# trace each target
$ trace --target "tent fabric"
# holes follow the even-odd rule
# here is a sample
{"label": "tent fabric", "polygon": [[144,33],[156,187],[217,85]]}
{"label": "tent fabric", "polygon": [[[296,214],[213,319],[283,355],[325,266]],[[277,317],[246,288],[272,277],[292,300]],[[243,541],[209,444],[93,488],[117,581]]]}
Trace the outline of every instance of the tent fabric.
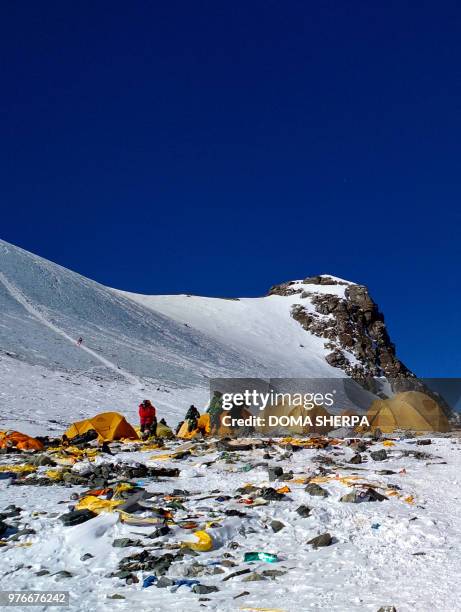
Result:
{"label": "tent fabric", "polygon": [[156,436],[162,438],[174,438],[174,433],[170,427],[169,426],[162,423],[158,423],[156,431]]}
{"label": "tent fabric", "polygon": [[247,426],[240,427],[236,425],[231,426],[227,426],[223,424],[223,418],[226,416],[231,416],[231,418],[246,419],[252,416],[250,412],[246,408],[242,407],[238,409],[234,407],[231,411],[223,411],[220,415],[220,425],[217,431],[213,432],[213,434],[222,437],[230,437],[234,436],[239,435],[242,429],[246,429]]}
{"label": "tent fabric", "polygon": [[0,449],[6,448],[11,445],[19,450],[43,450],[44,447],[42,443],[38,440],[25,434],[15,431],[10,431],[6,432],[0,432]]}
{"label": "tent fabric", "polygon": [[[279,431],[279,432],[302,435],[317,434],[324,434],[329,432],[333,428],[328,425],[316,425],[316,417],[327,417],[331,416],[323,406],[315,406],[311,409],[305,409],[303,405],[292,406],[281,403],[275,406],[266,408],[261,414],[265,421],[264,425],[256,426],[256,430],[260,433],[267,435]],[[282,425],[271,425],[269,418],[270,416],[281,417],[299,418],[310,417],[312,424],[300,425],[296,424]]]}
{"label": "tent fabric", "polygon": [[92,429],[96,430],[99,442],[116,440],[125,438],[130,439],[140,439],[134,429],[121,414],[114,412],[101,413],[90,419],[86,419],[82,421],[73,423],[64,434],[71,439],[78,435],[82,435]]}
{"label": "tent fabric", "polygon": [[[224,416],[229,415],[230,411],[223,411],[220,415],[220,424],[217,430],[212,430],[211,425],[210,414],[208,413],[202,414],[198,420],[197,428],[191,432],[188,431],[188,424],[186,420],[181,427],[177,435],[180,438],[187,439],[191,439],[200,434],[217,436],[221,437],[236,436],[243,428],[235,426],[225,426],[222,421]],[[238,409],[238,415],[234,412],[231,411],[233,417],[246,419],[252,415],[244,408]]]}
{"label": "tent fabric", "polygon": [[384,433],[390,433],[397,429],[417,431],[427,431],[446,432],[450,431],[450,426],[447,418],[442,409],[435,400],[422,392],[414,391],[397,393],[393,398],[373,402],[367,414],[368,420],[372,431],[378,428]]}
{"label": "tent fabric", "polygon": [[211,431],[210,424],[210,416],[207,412],[199,417],[197,424],[197,428],[189,432],[188,429],[188,423],[189,422],[185,421],[178,432],[177,437],[184,439],[191,439],[200,434],[206,435],[210,435]]}

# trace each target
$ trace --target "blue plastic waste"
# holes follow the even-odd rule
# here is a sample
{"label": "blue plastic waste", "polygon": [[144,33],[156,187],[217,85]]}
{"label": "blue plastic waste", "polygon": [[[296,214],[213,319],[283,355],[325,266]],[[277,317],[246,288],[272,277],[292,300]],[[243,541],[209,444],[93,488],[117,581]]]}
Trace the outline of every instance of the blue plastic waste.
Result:
{"label": "blue plastic waste", "polygon": [[154,575],[150,575],[144,579],[142,586],[143,589],[151,586],[158,580],[156,576]]}
{"label": "blue plastic waste", "polygon": [[201,583],[197,580],[181,579],[177,579],[179,580],[176,580],[174,585],[171,589],[171,592],[176,592],[180,587],[185,586],[191,587],[197,584]]}

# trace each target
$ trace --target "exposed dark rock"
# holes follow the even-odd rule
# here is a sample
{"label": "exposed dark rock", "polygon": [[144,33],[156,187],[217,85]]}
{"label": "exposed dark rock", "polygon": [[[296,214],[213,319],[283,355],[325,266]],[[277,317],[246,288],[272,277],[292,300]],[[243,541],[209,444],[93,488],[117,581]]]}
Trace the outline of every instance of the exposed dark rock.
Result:
{"label": "exposed dark rock", "polygon": [[74,510],[60,516],[59,518],[65,526],[72,526],[80,524],[89,520],[95,517],[97,513],[91,512],[93,511],[86,509],[81,510]]}
{"label": "exposed dark rock", "polygon": [[297,514],[304,518],[309,516],[310,514],[311,509],[303,504],[296,509]]}
{"label": "exposed dark rock", "polygon": [[266,500],[271,501],[279,501],[284,498],[284,494],[282,493],[278,493],[275,489],[271,487],[269,487],[261,489],[259,496]]}
{"label": "exposed dark rock", "polygon": [[272,520],[274,521],[271,521],[270,526],[275,533],[279,532],[280,531],[284,528],[285,528],[285,524],[280,521],[276,520]]}
{"label": "exposed dark rock", "polygon": [[268,473],[269,481],[273,481],[278,479],[283,473],[283,468],[279,466],[270,466],[272,467],[268,467]]}
{"label": "exposed dark rock", "polygon": [[244,582],[261,581],[266,580],[266,578],[257,572],[253,572],[241,580]]}
{"label": "exposed dark rock", "polygon": [[313,496],[326,497],[329,495],[327,491],[317,484],[315,483],[310,483],[306,486],[305,491],[308,493]]}
{"label": "exposed dark rock", "polygon": [[386,460],[388,456],[386,451],[385,449],[381,449],[377,451],[372,451],[370,454],[371,458],[375,461],[381,461]]}
{"label": "exposed dark rock", "polygon": [[210,593],[219,591],[218,587],[214,586],[209,586],[201,584],[197,584],[192,587],[192,591],[197,594],[208,594]]}
{"label": "exposed dark rock", "polygon": [[311,545],[315,548],[330,546],[332,543],[332,537],[329,533],[325,533],[320,535],[313,538],[306,543],[310,545]]}
{"label": "exposed dark rock", "polygon": [[112,544],[113,547],[121,547],[119,548],[134,546],[142,546],[142,542],[139,540],[135,540],[128,538],[118,538],[120,539],[115,539]]}
{"label": "exposed dark rock", "polygon": [[285,571],[273,569],[268,569],[270,570],[265,570],[260,573],[264,576],[268,577],[273,580],[276,578],[286,574],[287,572]]}
{"label": "exposed dark rock", "polygon": [[160,577],[156,584],[157,589],[158,588],[166,588],[173,585],[175,581],[165,576],[161,576],[163,577]]}

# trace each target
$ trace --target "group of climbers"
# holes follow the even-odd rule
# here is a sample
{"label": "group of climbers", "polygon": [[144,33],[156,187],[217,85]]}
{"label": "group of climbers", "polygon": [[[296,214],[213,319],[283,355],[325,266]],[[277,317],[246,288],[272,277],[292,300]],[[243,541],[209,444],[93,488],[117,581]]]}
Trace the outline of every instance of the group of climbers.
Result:
{"label": "group of climbers", "polygon": [[[174,433],[168,426],[165,419],[157,420],[157,409],[149,399],[142,400],[138,408],[140,437],[144,440],[154,438],[160,443],[161,439],[176,436],[187,439],[197,436],[219,435],[223,434],[222,415],[227,414],[222,407],[222,396],[221,392],[215,392],[206,411],[202,415],[195,405],[191,404],[185,415],[184,420],[179,423]],[[111,452],[106,442],[115,439],[135,439],[139,436],[122,415],[114,412],[106,412],[89,419],[72,424],[60,440],[63,447],[76,446],[85,446],[89,443],[98,440],[103,452]],[[239,407],[230,413],[236,412],[235,416],[239,416]],[[224,435],[232,435],[233,431],[229,431]]]}

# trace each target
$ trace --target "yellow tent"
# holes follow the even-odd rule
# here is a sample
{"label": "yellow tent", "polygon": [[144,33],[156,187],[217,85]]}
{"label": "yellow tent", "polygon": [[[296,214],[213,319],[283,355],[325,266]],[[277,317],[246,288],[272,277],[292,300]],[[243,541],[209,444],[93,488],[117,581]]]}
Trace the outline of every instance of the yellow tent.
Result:
{"label": "yellow tent", "polygon": [[367,414],[371,430],[379,429],[384,433],[390,433],[397,429],[417,431],[429,431],[446,432],[450,430],[448,419],[441,408],[435,400],[422,392],[414,391],[397,393],[393,398],[374,400]]}
{"label": "yellow tent", "polygon": [[201,433],[204,435],[210,435],[210,419],[209,414],[205,413],[200,416],[197,424],[197,428],[190,432],[188,430],[188,423],[189,422],[185,421],[178,432],[177,437],[185,439],[191,439],[200,434]]}
{"label": "yellow tent", "polygon": [[[264,425],[256,426],[256,430],[263,434],[268,435],[272,432],[280,432],[303,435],[328,433],[333,427],[329,425],[316,424],[317,416],[322,418],[331,416],[323,406],[315,406],[311,409],[307,409],[302,405],[292,406],[281,403],[275,406],[266,408],[261,414],[265,421]],[[304,424],[305,417],[309,417],[313,425]],[[280,417],[287,417],[291,420],[286,424],[284,419],[280,419]]]}
{"label": "yellow tent", "polygon": [[235,408],[230,411],[223,411],[220,415],[220,424],[218,430],[211,432],[215,435],[221,437],[227,437],[238,436],[246,426],[231,425],[227,425],[227,426],[223,424],[223,417],[228,416],[235,419],[247,419],[252,416],[250,412],[244,407],[239,408]]}
{"label": "yellow tent", "polygon": [[138,439],[138,435],[134,429],[121,414],[114,412],[101,413],[92,418],[73,423],[64,434],[70,439],[78,435],[82,435],[90,430],[94,430],[97,432],[99,441],[110,441],[124,438],[133,439]]}

